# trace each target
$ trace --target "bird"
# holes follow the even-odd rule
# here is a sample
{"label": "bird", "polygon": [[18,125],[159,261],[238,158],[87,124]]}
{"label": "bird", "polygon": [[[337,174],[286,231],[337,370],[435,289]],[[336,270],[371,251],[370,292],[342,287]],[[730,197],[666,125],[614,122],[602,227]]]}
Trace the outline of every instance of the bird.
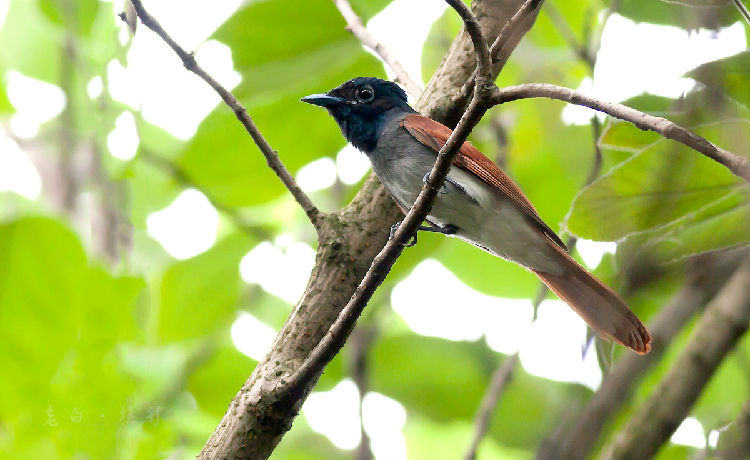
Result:
{"label": "bird", "polygon": [[[466,141],[461,147],[426,219],[428,226],[421,226],[420,230],[440,233],[461,239],[490,253],[523,266],[538,276],[545,285],[582,317],[585,322],[604,339],[612,340],[640,354],[649,353],[651,346],[651,337],[645,326],[617,294],[585,269],[570,256],[562,240],[542,219],[522,190],[494,163]],[[345,139],[368,157],[375,173],[389,194],[405,214],[410,209],[428,178],[439,151],[453,132],[450,128],[418,113],[409,105],[406,93],[396,83],[372,77],[356,77],[327,92],[303,97],[300,101],[325,108],[337,123]]]}

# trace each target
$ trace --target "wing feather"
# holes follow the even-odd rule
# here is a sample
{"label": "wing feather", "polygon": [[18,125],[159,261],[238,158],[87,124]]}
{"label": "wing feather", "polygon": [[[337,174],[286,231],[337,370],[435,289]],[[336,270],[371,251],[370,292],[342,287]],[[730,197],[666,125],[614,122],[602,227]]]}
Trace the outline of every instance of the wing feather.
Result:
{"label": "wing feather", "polygon": [[[474,175],[511,201],[537,228],[541,232],[562,248],[567,250],[565,245],[559,237],[541,218],[531,203],[522,191],[499,167],[468,142],[465,142],[460,149],[458,154],[453,163],[454,166]],[[416,114],[409,114],[404,119],[401,124],[414,138],[437,153],[447,141],[452,132],[451,129],[432,119]]]}

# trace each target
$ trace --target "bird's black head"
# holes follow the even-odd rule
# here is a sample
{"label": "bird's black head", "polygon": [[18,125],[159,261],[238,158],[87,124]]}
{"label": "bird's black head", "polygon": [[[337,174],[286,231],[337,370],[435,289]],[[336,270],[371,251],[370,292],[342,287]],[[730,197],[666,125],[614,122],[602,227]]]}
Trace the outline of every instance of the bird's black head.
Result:
{"label": "bird's black head", "polygon": [[357,77],[324,94],[315,94],[302,98],[301,101],[326,108],[339,125],[343,134],[349,142],[362,151],[368,154],[376,147],[378,138],[384,124],[392,116],[405,112],[415,112],[408,104],[406,93],[395,83],[371,77]]}

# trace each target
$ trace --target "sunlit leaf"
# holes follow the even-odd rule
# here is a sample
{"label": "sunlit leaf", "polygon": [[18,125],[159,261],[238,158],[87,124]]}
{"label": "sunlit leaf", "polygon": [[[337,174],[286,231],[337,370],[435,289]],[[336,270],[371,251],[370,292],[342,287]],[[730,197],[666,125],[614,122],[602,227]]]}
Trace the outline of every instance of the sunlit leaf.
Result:
{"label": "sunlit leaf", "polygon": [[617,4],[617,12],[637,22],[644,22],[681,27],[688,29],[708,28],[713,29],[729,25],[740,19],[735,8],[729,0],[691,0],[669,1],[631,0],[616,1],[609,0],[610,5]]}
{"label": "sunlit leaf", "polygon": [[[255,122],[288,168],[294,172],[312,160],[325,156],[333,156],[346,144],[340,132],[326,112],[299,102],[302,96],[326,91],[355,76],[383,76],[383,68],[377,59],[363,50],[359,41],[344,29],[345,23],[333,4],[323,1],[281,0],[272,2],[252,2],[239,11],[217,31],[214,37],[232,48],[235,66],[242,75],[242,82],[234,92],[245,105]],[[188,145],[180,161],[185,170],[201,185],[229,206],[246,206],[264,203],[284,193],[284,189],[233,114],[225,106],[220,106],[204,121],[195,137]],[[369,15],[376,10],[371,5],[364,9]]]}
{"label": "sunlit leaf", "polygon": [[251,242],[245,235],[232,235],[219,242],[207,252],[190,259],[177,263],[167,271],[162,280],[160,288],[159,325],[160,336],[165,342],[205,336],[222,327],[226,327],[234,317],[240,287],[239,262],[251,247]]}
{"label": "sunlit leaf", "polygon": [[704,64],[688,72],[686,76],[694,79],[705,85],[720,91],[740,103],[750,108],[750,93],[747,86],[747,78],[750,73],[750,51],[746,51],[741,53],[722,59]]}
{"label": "sunlit leaf", "polygon": [[[620,165],[587,188],[576,198],[568,220],[568,227],[572,232],[590,239],[602,241],[613,241],[633,233],[664,225],[698,210],[732,193],[745,183],[717,163],[680,144],[666,140],[660,140]],[[747,152],[750,139],[750,122],[739,120],[707,125],[697,129],[698,133],[733,152]]]}

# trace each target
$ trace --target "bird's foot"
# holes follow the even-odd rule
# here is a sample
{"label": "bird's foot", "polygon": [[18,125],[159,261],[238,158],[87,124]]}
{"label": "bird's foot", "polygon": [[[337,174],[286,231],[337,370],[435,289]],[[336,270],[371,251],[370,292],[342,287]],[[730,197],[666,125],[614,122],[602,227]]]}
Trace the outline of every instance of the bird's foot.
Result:
{"label": "bird's foot", "polygon": [[[415,233],[411,238],[405,245],[405,247],[414,247],[417,243],[417,235],[419,231],[423,231],[436,233],[440,233],[446,235],[452,235],[457,233],[460,228],[452,224],[448,224],[444,227],[432,226],[420,226]],[[390,230],[389,239],[393,238],[394,235],[399,227],[403,221],[401,221],[391,226]]]}
{"label": "bird's foot", "polygon": [[[439,193],[444,194],[450,193],[451,191],[450,186],[455,190],[452,191],[457,191],[462,194],[467,195],[466,189],[461,185],[453,180],[449,177],[447,177],[439,190]],[[431,172],[427,172],[423,177],[423,183],[427,185],[430,173]]]}
{"label": "bird's foot", "polygon": [[424,231],[436,233],[440,233],[446,235],[452,235],[458,232],[459,228],[455,225],[451,224],[448,224],[443,227],[433,226],[422,226],[417,230]]}
{"label": "bird's foot", "polygon": [[[394,235],[403,221],[400,221],[391,226],[389,235],[389,239],[392,239]],[[410,239],[404,246],[407,247],[412,247],[416,245],[417,243],[417,234],[415,231],[415,233]]]}
{"label": "bird's foot", "polygon": [[[449,193],[449,190],[447,186],[448,183],[451,182],[447,177],[445,181],[442,185],[438,191],[441,194],[445,194]],[[424,184],[428,184],[428,183],[430,172],[427,172],[423,177],[423,182]]]}

